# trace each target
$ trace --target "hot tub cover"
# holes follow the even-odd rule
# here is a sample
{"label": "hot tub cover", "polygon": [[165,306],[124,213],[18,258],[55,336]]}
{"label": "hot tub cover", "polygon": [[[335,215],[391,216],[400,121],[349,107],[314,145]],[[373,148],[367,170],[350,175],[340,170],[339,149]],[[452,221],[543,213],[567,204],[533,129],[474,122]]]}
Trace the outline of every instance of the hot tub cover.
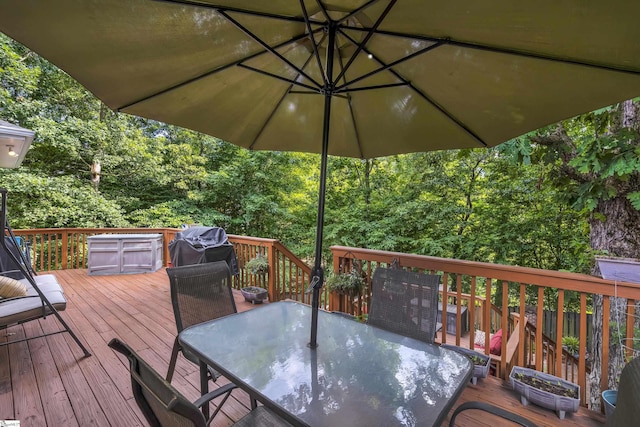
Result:
{"label": "hot tub cover", "polygon": [[188,228],[176,234],[174,239],[168,245],[171,261],[173,266],[179,266],[218,261],[226,261],[233,276],[239,274],[237,258],[233,246],[228,240],[225,230],[219,227],[210,227],[198,226]]}

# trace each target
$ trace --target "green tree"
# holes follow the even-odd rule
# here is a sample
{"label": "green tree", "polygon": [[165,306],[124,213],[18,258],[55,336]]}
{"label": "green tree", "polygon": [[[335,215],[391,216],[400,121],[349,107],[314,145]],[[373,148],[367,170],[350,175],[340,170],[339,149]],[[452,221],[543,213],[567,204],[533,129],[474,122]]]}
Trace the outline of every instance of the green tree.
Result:
{"label": "green tree", "polygon": [[[640,257],[640,148],[639,105],[637,101],[629,100],[616,105],[569,120],[532,134],[513,143],[519,147],[518,152],[521,158],[550,165],[550,169],[544,178],[552,180],[559,190],[563,192],[576,208],[585,208],[589,213],[590,245],[593,250],[615,256],[635,258]],[[591,403],[594,408],[599,408],[599,387],[601,371],[601,356],[602,318],[602,297],[594,294],[594,334],[591,352],[592,367],[591,382]],[[611,339],[609,351],[609,384],[613,389],[625,362],[621,343]],[[626,301],[619,299],[611,299],[611,314],[623,313]],[[593,273],[598,275],[597,265],[593,267]]]}

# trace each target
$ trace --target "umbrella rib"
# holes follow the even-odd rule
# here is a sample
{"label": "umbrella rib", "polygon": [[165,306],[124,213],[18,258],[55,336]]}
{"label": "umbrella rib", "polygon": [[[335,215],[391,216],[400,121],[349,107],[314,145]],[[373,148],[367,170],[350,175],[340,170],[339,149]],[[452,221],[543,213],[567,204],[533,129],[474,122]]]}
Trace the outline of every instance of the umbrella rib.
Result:
{"label": "umbrella rib", "polygon": [[[353,125],[358,150],[360,154],[360,158],[364,158],[360,136],[353,108],[351,95],[347,93],[346,96],[348,102],[347,103],[351,117]],[[342,58],[339,55],[338,58],[341,68],[343,65]],[[331,96],[340,96],[334,92]],[[344,79],[346,82],[346,75]]]}
{"label": "umbrella rib", "polygon": [[311,85],[309,85],[272,73],[241,63],[236,66],[261,74],[268,76],[278,80],[284,81],[288,83],[306,88],[317,93],[320,93],[320,89]]}
{"label": "umbrella rib", "polygon": [[305,73],[305,72],[279,53],[260,38],[247,29],[247,28],[223,11],[217,11],[228,20],[235,26],[260,45],[275,56],[297,71],[310,81],[314,83],[318,87],[323,87],[315,79]]}
{"label": "umbrella rib", "polygon": [[[303,23],[304,21],[303,17],[282,15],[271,13],[233,7],[226,5],[220,5],[202,2],[195,0],[153,0],[155,1],[165,3],[171,3],[216,10],[217,11],[226,11],[234,13],[243,14],[273,19]],[[322,24],[322,21],[310,20],[314,24]]]}
{"label": "umbrella rib", "polygon": [[[195,77],[157,92],[129,103],[120,106],[116,108],[116,111],[121,111],[143,102],[170,92],[192,83],[220,72],[232,67],[237,66],[243,62],[267,53],[267,51],[265,50],[260,51],[240,59],[224,65]],[[275,50],[288,44],[296,42],[307,37],[307,34],[301,34],[290,39],[275,46]]]}
{"label": "umbrella rib", "polygon": [[[316,0],[316,4],[317,4],[320,10],[324,16],[326,21],[327,22],[331,21],[331,19],[325,7],[320,0]],[[301,4],[302,2],[302,0],[301,0]]]}
{"label": "umbrella rib", "polygon": [[[613,65],[600,64],[578,59],[564,58],[541,53],[521,51],[504,47],[498,47],[460,41],[448,38],[442,38],[402,33],[384,30],[377,30],[376,34],[440,43],[438,46],[449,45],[472,49],[519,56],[530,58],[545,60],[601,69],[609,71],[615,71],[635,75],[640,75],[640,70],[635,70]],[[340,28],[368,33],[369,29],[360,27],[348,26],[343,26]]]}
{"label": "umbrella rib", "polygon": [[[325,71],[322,66],[317,44],[313,33],[311,30],[310,18],[303,0],[300,0],[300,4],[304,17],[304,19],[313,49],[317,64],[322,76],[324,86],[327,86],[328,82]],[[326,12],[323,10],[324,14]]]}
{"label": "umbrella rib", "polygon": [[[293,84],[291,84],[287,90],[285,91],[280,99],[269,115],[267,119],[266,119],[250,145],[249,144],[249,149],[253,149],[253,147],[265,129],[284,100],[286,96],[290,93]],[[311,55],[305,62],[304,67],[308,64],[311,59]],[[316,90],[316,95],[320,93]],[[298,82],[291,82],[296,83]]]}
{"label": "umbrella rib", "polygon": [[357,46],[356,50],[350,58],[346,65],[342,69],[340,73],[336,78],[336,82],[344,75],[359,54],[363,49],[370,39],[376,32],[379,26],[386,17],[391,10],[395,4],[397,0],[391,0],[385,9],[378,18],[372,28],[370,28],[363,40],[359,43],[356,44]]}
{"label": "umbrella rib", "polygon": [[[441,43],[436,43],[404,57],[390,63],[382,66],[379,68],[347,82],[340,86],[336,87],[336,91],[340,91],[343,90],[349,86],[383,71],[390,69],[394,66],[404,62],[429,51],[441,45]],[[355,43],[355,42],[348,34],[340,32],[351,41]],[[373,56],[374,55],[365,48],[363,48],[366,53]],[[383,61],[378,61],[381,63]]]}
{"label": "umbrella rib", "polygon": [[380,1],[381,0],[371,0],[366,3],[362,5],[345,16],[337,21],[339,23],[345,22],[346,21],[352,17],[356,15],[363,10],[376,3]]}
{"label": "umbrella rib", "polygon": [[402,82],[376,85],[368,86],[361,87],[341,90],[340,93],[349,93],[362,91],[379,89],[399,87],[400,86],[411,86],[411,82],[404,81]]}
{"label": "umbrella rib", "polygon": [[[395,84],[381,85],[359,88],[349,89],[350,92],[356,91],[376,89],[387,87],[401,86],[406,85],[419,95],[426,101],[437,109],[467,133],[483,147],[487,147],[489,145],[481,139],[477,134],[470,129],[462,122],[434,100],[432,99],[396,71],[391,68],[391,64],[387,64],[371,52],[366,49],[366,47],[363,47],[364,51],[377,61],[382,66],[380,70],[387,70],[402,82]],[[418,52],[423,53],[437,45],[433,45]],[[347,34],[343,34],[350,40],[353,40]],[[400,60],[394,62],[398,63],[403,62],[403,58]],[[415,53],[407,56],[410,57],[416,56]],[[342,85],[343,89],[347,85]],[[361,80],[360,78],[353,81]],[[353,82],[348,83],[352,84]]]}

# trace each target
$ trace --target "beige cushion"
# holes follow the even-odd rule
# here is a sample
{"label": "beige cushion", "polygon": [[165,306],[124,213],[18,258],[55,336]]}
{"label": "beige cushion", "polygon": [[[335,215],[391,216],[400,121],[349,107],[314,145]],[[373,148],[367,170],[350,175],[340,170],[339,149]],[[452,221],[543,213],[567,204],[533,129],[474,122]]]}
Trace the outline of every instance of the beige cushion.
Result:
{"label": "beige cushion", "polygon": [[0,276],[0,298],[7,298],[18,297],[27,295],[27,286],[23,283],[17,280],[4,276]]}

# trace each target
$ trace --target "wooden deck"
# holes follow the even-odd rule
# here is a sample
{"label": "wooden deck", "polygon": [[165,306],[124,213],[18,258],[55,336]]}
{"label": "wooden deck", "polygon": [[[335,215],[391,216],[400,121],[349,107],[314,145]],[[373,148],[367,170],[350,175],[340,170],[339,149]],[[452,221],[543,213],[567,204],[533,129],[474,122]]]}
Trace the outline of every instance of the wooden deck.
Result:
{"label": "wooden deck", "polygon": [[[118,337],[126,342],[156,369],[162,373],[166,371],[176,331],[170,300],[167,275],[163,270],[149,274],[106,276],[87,276],[87,270],[66,270],[55,272],[68,298],[67,310],[61,314],[92,352],[92,357],[83,358],[81,350],[66,333],[0,347],[0,420],[16,419],[21,421],[21,427],[38,426],[143,426],[147,425],[132,396],[127,365],[106,345],[111,338]],[[467,387],[459,401],[483,400],[521,414],[542,426],[600,426],[605,418],[582,408],[577,414],[570,414],[561,422],[553,412],[532,406],[524,407],[508,385],[495,378],[490,378]],[[198,367],[179,357],[173,384],[190,399],[195,400],[199,394]],[[228,426],[248,412],[249,398],[243,391],[235,390],[232,398],[223,407],[211,426]],[[59,329],[54,316],[3,330],[0,340],[13,339]],[[475,411],[468,411],[458,418],[459,426],[501,426],[503,422],[489,415]],[[238,311],[254,308],[237,293]]]}

